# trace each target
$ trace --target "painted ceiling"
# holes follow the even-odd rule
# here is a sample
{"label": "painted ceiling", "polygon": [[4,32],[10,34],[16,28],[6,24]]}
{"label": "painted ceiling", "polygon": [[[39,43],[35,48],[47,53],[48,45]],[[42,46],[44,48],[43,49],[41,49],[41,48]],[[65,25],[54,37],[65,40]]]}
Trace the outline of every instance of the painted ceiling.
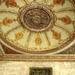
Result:
{"label": "painted ceiling", "polygon": [[[75,43],[75,9],[75,0],[0,0],[0,55],[2,59],[1,60],[11,59],[12,60],[17,59],[21,60],[22,59],[28,59],[30,60],[31,58],[37,60],[35,59],[39,59],[41,55],[42,56],[48,56],[52,55],[61,54],[65,53],[70,52],[74,54],[75,52],[75,51],[73,48],[72,51],[66,50]],[[43,59],[43,57],[41,58],[42,59]],[[74,47],[75,49],[75,46]]]}

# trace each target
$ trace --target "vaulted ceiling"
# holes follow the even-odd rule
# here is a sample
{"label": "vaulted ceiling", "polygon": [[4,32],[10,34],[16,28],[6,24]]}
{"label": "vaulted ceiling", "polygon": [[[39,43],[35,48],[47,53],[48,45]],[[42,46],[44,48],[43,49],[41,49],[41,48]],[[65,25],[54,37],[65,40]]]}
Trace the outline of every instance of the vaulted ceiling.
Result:
{"label": "vaulted ceiling", "polygon": [[[74,54],[75,52],[74,47],[75,49],[75,46],[72,46],[75,43],[75,0],[0,0],[0,55],[2,59],[0,60],[15,60],[20,59],[18,60],[27,59],[39,59],[41,57],[42,60],[44,56],[45,58],[45,59],[52,55],[56,55],[61,54],[59,55],[66,54]],[[69,48],[71,46],[73,47]],[[37,57],[38,56],[40,57]],[[48,57],[45,57],[46,56]]]}

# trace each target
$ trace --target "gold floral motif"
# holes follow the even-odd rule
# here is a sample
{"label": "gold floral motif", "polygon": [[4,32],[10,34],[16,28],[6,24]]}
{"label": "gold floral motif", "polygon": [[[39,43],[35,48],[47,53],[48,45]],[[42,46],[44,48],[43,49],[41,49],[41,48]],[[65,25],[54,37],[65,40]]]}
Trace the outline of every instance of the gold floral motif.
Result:
{"label": "gold floral motif", "polygon": [[17,5],[17,3],[13,0],[7,0],[6,2],[6,6],[9,7],[16,7]]}
{"label": "gold floral motif", "polygon": [[36,45],[37,44],[41,44],[42,42],[41,38],[39,37],[38,36],[35,40]]}
{"label": "gold floral motif", "polygon": [[10,19],[6,17],[3,21],[3,23],[5,26],[9,25],[13,22],[12,19]]}
{"label": "gold floral motif", "polygon": [[71,19],[67,16],[60,19],[60,20],[66,24],[70,24],[71,23]]}
{"label": "gold floral motif", "polygon": [[61,37],[61,33],[60,33],[53,31],[53,37],[56,39],[60,39]]}
{"label": "gold floral motif", "polygon": [[22,39],[23,35],[24,34],[20,32],[15,35],[16,39]]}
{"label": "gold floral motif", "polygon": [[54,4],[61,5],[59,4],[63,5],[65,2],[65,0],[54,0]]}

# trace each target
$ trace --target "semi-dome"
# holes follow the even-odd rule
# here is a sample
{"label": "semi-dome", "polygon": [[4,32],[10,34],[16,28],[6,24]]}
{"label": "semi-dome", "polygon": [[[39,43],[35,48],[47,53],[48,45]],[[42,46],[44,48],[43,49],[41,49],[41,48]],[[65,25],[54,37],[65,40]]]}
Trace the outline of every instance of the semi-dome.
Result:
{"label": "semi-dome", "polygon": [[26,55],[30,56],[29,55],[35,56],[36,54],[37,56],[44,55],[53,55],[61,52],[64,51],[75,43],[75,10],[75,0],[18,0],[3,0],[5,1],[0,1],[0,34],[1,52],[3,52],[5,54],[16,54]]}

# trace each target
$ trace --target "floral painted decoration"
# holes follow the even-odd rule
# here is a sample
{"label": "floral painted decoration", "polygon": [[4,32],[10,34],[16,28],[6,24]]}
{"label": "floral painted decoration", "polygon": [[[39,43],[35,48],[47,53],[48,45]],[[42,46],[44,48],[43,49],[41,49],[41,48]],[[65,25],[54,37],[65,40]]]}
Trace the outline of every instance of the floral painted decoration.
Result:
{"label": "floral painted decoration", "polygon": [[13,21],[11,21],[13,20],[6,17],[3,21],[3,24],[6,26],[10,25]]}
{"label": "floral painted decoration", "polygon": [[53,31],[53,37],[56,39],[60,39],[61,37],[61,33],[60,33]]}
{"label": "floral painted decoration", "polygon": [[17,3],[13,0],[7,0],[6,2],[6,6],[9,7],[16,7],[17,5]]}
{"label": "floral painted decoration", "polygon": [[42,42],[41,38],[39,37],[38,36],[35,40],[36,45],[37,44],[41,44]]}
{"label": "floral painted decoration", "polygon": [[54,0],[54,4],[61,5],[63,5],[65,2],[65,0]]}
{"label": "floral painted decoration", "polygon": [[18,39],[18,40],[22,38],[23,37],[23,33],[19,32],[20,33],[15,34],[16,39]]}
{"label": "floral painted decoration", "polygon": [[59,19],[66,24],[70,24],[71,23],[71,19],[67,16]]}

